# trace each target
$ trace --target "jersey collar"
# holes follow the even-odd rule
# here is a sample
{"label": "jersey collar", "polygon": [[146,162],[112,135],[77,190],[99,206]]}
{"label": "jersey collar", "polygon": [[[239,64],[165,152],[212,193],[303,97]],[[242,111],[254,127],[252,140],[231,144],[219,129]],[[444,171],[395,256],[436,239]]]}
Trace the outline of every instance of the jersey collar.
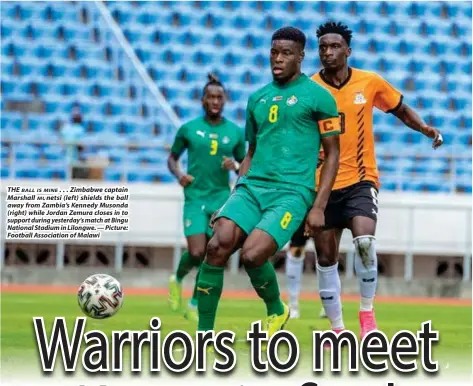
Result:
{"label": "jersey collar", "polygon": [[224,116],[223,115],[221,121],[217,124],[212,124],[206,119],[205,114],[202,118],[205,124],[209,126],[210,127],[219,127],[225,124],[226,120]]}
{"label": "jersey collar", "polygon": [[290,87],[298,84],[302,82],[307,76],[306,77],[305,73],[301,73],[299,77],[293,81],[289,83],[287,83],[283,85],[278,84],[277,82],[273,80],[273,85],[278,88],[282,89]]}
{"label": "jersey collar", "polygon": [[349,83],[350,79],[351,81],[352,72],[352,68],[350,67],[348,67],[348,76],[344,82],[343,82],[339,85],[338,86],[334,84],[327,79],[324,74],[324,70],[321,70],[319,73],[321,78],[325,83],[331,87],[339,90]]}

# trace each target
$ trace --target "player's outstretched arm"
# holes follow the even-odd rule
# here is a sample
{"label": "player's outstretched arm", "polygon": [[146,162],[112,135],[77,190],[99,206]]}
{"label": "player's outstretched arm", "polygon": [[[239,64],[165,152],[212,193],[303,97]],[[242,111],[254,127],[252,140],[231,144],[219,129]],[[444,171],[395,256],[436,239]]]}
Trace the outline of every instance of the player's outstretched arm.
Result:
{"label": "player's outstretched arm", "polygon": [[320,180],[317,195],[311,210],[307,217],[305,232],[308,235],[313,235],[319,231],[322,230],[325,225],[325,219],[324,212],[330,195],[338,172],[340,153],[340,147],[339,134],[322,137],[322,145],[325,156],[323,165],[321,169]]}
{"label": "player's outstretched arm", "polygon": [[407,126],[414,130],[419,132],[423,134],[429,138],[433,139],[432,147],[436,149],[443,144],[443,139],[441,134],[439,130],[426,124],[418,114],[411,108],[406,104],[402,103],[400,107],[391,113],[398,118]]}

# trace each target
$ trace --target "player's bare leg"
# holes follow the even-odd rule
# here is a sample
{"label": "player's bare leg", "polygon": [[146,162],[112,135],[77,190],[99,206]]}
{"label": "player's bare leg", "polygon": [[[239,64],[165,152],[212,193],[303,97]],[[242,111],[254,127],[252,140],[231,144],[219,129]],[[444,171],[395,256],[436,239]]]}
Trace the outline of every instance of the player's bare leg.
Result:
{"label": "player's bare leg", "polygon": [[[169,281],[169,295],[168,302],[172,310],[176,311],[180,309],[182,302],[182,281],[193,268],[197,268],[197,276],[198,274],[200,265],[205,255],[208,239],[205,233],[188,236],[187,239],[188,250],[182,255],[175,273],[171,277]],[[197,300],[195,296],[195,287],[194,289],[194,294],[189,304],[189,308],[186,312],[186,317],[190,319],[196,320],[196,312]],[[197,277],[195,281],[197,283]]]}
{"label": "player's bare leg", "polygon": [[281,300],[279,287],[276,274],[273,265],[268,261],[270,257],[274,255],[278,249],[275,241],[269,234],[259,229],[255,229],[249,236],[243,245],[240,258],[259,297],[265,302],[267,310],[267,317],[265,329],[268,333],[268,338],[276,332],[284,327],[289,317],[289,309]]}
{"label": "player's bare leg", "polygon": [[339,245],[343,229],[331,229],[319,233],[315,239],[317,254],[317,262],[316,266],[317,270],[319,292],[322,304],[328,319],[330,320],[332,330],[339,332],[344,329],[341,300],[341,285],[338,268]]}
{"label": "player's bare leg", "polygon": [[356,216],[349,221],[349,228],[352,232],[355,249],[355,271],[359,281],[361,299],[360,304],[359,318],[360,324],[360,334],[362,339],[369,331],[377,330],[377,325],[373,305],[377,284],[378,269],[375,245],[375,240],[376,222],[372,219],[368,217]]}
{"label": "player's bare leg", "polygon": [[214,234],[208,243],[206,256],[201,266],[196,288],[198,296],[198,330],[203,331],[214,330],[215,318],[219,302],[223,287],[224,269],[227,262],[230,257],[242,244],[247,235],[232,221],[226,218],[220,218],[215,222],[214,229]]}

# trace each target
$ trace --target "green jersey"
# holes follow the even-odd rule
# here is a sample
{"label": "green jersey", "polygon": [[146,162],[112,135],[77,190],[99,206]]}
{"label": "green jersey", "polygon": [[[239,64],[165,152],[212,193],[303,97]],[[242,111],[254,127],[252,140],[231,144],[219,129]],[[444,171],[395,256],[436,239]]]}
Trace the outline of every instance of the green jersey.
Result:
{"label": "green jersey", "polygon": [[321,137],[340,133],[338,112],[336,102],[330,92],[310,79],[305,74],[301,74],[297,79],[285,85],[279,85],[275,82],[268,84],[251,95],[248,101],[246,119],[246,138],[250,145],[257,145],[248,174],[238,183],[260,185],[276,188],[294,189],[307,193],[307,189],[314,191],[316,169],[321,143]]}
{"label": "green jersey", "polygon": [[223,157],[234,158],[240,163],[246,155],[244,132],[237,125],[224,118],[218,125],[211,125],[203,116],[186,123],[179,128],[170,152],[179,157],[187,149],[188,157],[187,173],[193,176],[194,180],[184,191],[186,201],[205,198],[212,201],[212,195],[230,192],[229,179],[229,171],[222,168]]}

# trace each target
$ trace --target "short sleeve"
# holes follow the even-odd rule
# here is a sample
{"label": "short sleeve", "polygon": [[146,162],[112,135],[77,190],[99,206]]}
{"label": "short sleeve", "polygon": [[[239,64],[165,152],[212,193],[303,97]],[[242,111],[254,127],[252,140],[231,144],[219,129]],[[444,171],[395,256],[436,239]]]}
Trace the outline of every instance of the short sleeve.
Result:
{"label": "short sleeve", "polygon": [[188,141],[186,137],[186,126],[181,126],[178,130],[171,148],[171,153],[177,156],[180,156],[188,146]]}
{"label": "short sleeve", "polygon": [[239,137],[238,142],[235,147],[233,151],[233,155],[236,161],[241,162],[242,162],[246,154],[245,137],[243,130],[241,130],[239,134]]}
{"label": "short sleeve", "polygon": [[246,140],[248,141],[250,145],[254,145],[256,142],[257,127],[253,111],[253,105],[252,98],[249,98],[246,111],[246,115],[245,136]]}
{"label": "short sleeve", "polygon": [[320,93],[320,97],[315,103],[317,107],[316,115],[321,137],[325,137],[342,133],[341,132],[340,119],[336,102],[335,98],[328,91],[324,91],[326,92]]}
{"label": "short sleeve", "polygon": [[381,77],[376,75],[375,82],[376,90],[374,100],[374,106],[386,113],[392,112],[398,109],[402,103],[403,97],[400,91],[395,88],[388,82]]}

